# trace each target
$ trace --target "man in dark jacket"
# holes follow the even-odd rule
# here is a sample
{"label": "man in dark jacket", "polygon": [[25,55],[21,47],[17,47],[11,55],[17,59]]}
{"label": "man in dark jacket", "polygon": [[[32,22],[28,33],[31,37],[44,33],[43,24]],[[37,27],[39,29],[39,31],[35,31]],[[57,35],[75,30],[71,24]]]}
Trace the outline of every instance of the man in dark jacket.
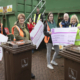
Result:
{"label": "man in dark jacket", "polygon": [[70,21],[69,16],[66,12],[63,17],[64,18],[61,23],[62,27],[65,28],[69,27],[70,23]]}

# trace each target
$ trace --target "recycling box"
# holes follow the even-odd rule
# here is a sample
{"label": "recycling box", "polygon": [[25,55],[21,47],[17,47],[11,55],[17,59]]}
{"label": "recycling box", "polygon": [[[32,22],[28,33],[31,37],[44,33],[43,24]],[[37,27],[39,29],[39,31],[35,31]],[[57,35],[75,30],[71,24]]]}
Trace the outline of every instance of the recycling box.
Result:
{"label": "recycling box", "polygon": [[64,80],[80,80],[80,46],[71,45],[69,46],[68,46],[61,51],[60,52],[59,54],[64,57]]}
{"label": "recycling box", "polygon": [[5,80],[31,80],[31,63],[32,57],[31,50],[37,48],[33,45],[32,44],[30,41],[25,41],[27,42],[23,41],[18,41],[16,42],[9,42],[4,45],[2,45],[3,49],[3,55],[4,61],[5,75]]}

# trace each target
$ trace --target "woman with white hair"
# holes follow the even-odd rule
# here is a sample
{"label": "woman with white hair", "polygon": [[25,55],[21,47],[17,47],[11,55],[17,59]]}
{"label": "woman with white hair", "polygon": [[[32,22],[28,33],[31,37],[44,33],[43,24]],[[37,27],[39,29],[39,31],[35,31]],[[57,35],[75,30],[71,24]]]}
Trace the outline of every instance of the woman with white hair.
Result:
{"label": "woman with white hair", "polygon": [[63,19],[59,24],[59,26],[65,28],[69,27],[70,23],[70,21],[68,13],[64,13]]}
{"label": "woman with white hair", "polygon": [[80,24],[77,16],[76,15],[72,15],[70,20],[70,24],[69,27],[78,27],[77,33],[76,36],[75,45],[80,45]]}
{"label": "woman with white hair", "polygon": [[73,27],[77,27],[79,25],[79,21],[77,16],[75,14],[71,16],[70,22],[70,26]]}

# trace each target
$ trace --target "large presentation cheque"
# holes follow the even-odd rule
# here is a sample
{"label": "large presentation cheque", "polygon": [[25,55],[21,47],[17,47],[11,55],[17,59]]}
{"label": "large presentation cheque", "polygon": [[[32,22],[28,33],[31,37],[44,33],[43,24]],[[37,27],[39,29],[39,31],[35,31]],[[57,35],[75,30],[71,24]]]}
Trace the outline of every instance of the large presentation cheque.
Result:
{"label": "large presentation cheque", "polygon": [[51,29],[52,34],[51,35],[51,36],[53,44],[54,45],[68,45],[76,43],[75,42],[77,30],[77,28],[55,28]]}

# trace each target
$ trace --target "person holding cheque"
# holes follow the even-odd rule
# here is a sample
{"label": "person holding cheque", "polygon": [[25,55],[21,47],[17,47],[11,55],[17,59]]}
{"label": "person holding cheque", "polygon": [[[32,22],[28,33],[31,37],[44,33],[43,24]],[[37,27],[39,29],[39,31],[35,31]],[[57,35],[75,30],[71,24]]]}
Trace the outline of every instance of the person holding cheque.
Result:
{"label": "person holding cheque", "polygon": [[60,28],[68,28],[70,24],[69,14],[68,13],[64,13],[63,18],[63,19],[59,24]]}
{"label": "person holding cheque", "polygon": [[74,28],[72,27],[78,27],[77,33],[76,36],[75,45],[80,45],[80,25],[78,17],[76,15],[72,15],[70,22],[69,28],[70,27]]}
{"label": "person holding cheque", "polygon": [[57,26],[53,18],[53,13],[50,12],[48,15],[48,20],[45,24],[44,31],[45,38],[44,39],[45,44],[46,42],[47,52],[47,67],[50,69],[54,69],[52,65],[50,64],[57,65],[59,64],[55,62],[55,59],[59,52],[59,46],[58,45],[54,45],[54,48],[55,52],[51,61],[50,63],[51,51],[53,45],[52,44],[51,34],[51,30],[52,28],[56,28]]}

